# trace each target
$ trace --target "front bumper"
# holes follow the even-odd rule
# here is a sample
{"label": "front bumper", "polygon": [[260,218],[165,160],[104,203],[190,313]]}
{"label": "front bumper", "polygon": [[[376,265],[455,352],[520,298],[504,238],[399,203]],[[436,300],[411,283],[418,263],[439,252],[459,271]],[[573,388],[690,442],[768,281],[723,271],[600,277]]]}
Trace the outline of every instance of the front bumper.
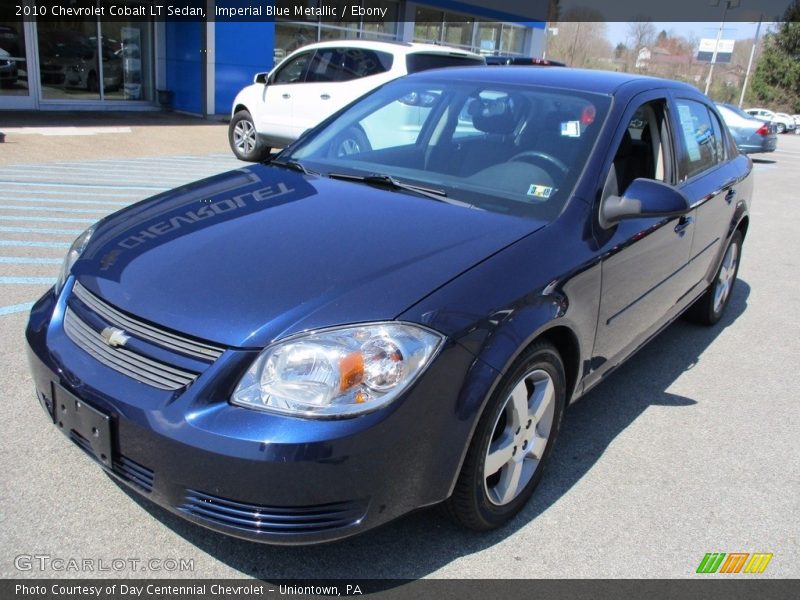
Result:
{"label": "front bumper", "polygon": [[474,362],[474,357],[458,344],[448,344],[407,393],[385,409],[350,420],[308,420],[258,412],[230,405],[227,399],[239,376],[256,355],[254,350],[228,349],[188,387],[174,392],[156,389],[126,376],[95,360],[64,333],[63,321],[70,282],[58,300],[51,290],[33,307],[26,333],[29,359],[40,402],[55,423],[62,400],[82,402],[109,419],[111,454],[102,461],[88,434],[63,430],[107,471],[165,509],[201,525],[237,537],[278,544],[316,543],[341,538],[375,527],[412,510],[444,500],[450,493],[473,423],[474,415],[460,407],[460,386]]}

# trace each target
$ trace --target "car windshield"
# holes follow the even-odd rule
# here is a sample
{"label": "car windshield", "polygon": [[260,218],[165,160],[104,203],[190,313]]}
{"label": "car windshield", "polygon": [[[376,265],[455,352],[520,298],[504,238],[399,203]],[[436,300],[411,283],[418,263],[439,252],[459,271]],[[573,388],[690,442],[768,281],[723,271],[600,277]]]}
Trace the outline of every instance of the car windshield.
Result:
{"label": "car windshield", "polygon": [[609,96],[566,90],[504,84],[416,78],[412,77],[392,82],[354,104],[283,153],[280,160],[300,162],[306,169],[320,174],[393,189],[401,193],[414,194],[409,185],[424,188],[428,197],[484,210],[545,220],[559,215],[586,162],[610,106]]}

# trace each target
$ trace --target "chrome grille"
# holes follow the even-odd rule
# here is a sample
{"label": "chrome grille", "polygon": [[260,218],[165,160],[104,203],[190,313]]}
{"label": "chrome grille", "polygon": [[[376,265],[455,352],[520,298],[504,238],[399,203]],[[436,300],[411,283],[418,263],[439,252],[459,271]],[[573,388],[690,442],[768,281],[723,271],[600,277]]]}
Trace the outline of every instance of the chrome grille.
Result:
{"label": "chrome grille", "polygon": [[100,334],[83,321],[68,306],[64,319],[64,328],[67,335],[73,342],[100,362],[111,368],[132,378],[157,388],[168,390],[177,390],[191,383],[196,378],[198,374],[174,367],[124,348],[109,346]]}
{"label": "chrome grille", "polygon": [[255,533],[280,533],[307,534],[354,525],[364,518],[367,507],[367,502],[352,501],[301,507],[279,507],[258,505],[240,502],[208,494],[187,488],[184,503],[178,507],[180,511],[201,519],[224,527],[243,530]]}
{"label": "chrome grille", "polygon": [[224,348],[196,340],[158,328],[127,315],[118,310],[96,296],[80,284],[76,282],[71,293],[98,315],[114,327],[119,327],[141,339],[149,341],[157,345],[173,351],[209,362],[216,360],[223,353]]}

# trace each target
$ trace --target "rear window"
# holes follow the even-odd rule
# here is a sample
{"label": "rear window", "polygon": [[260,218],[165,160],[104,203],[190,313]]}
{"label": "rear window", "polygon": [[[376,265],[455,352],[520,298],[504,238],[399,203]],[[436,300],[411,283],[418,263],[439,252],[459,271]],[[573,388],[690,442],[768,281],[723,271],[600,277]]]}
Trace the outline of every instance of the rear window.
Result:
{"label": "rear window", "polygon": [[305,81],[312,82],[341,82],[379,74],[388,71],[391,67],[393,59],[392,55],[384,52],[358,48],[328,48],[317,50]]}
{"label": "rear window", "polygon": [[409,74],[432,69],[450,67],[484,65],[486,64],[483,58],[459,55],[431,53],[415,53],[406,55],[406,66]]}

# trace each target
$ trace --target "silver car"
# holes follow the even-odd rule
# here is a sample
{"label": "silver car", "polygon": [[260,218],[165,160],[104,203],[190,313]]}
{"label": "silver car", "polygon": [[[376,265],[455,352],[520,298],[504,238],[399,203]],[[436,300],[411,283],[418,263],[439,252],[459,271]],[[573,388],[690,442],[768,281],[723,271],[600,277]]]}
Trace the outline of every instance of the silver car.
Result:
{"label": "silver car", "polygon": [[716,106],[732,135],[740,151],[746,154],[771,152],[776,149],[777,141],[777,128],[775,122],[765,122],[752,116],[734,105],[717,103]]}

